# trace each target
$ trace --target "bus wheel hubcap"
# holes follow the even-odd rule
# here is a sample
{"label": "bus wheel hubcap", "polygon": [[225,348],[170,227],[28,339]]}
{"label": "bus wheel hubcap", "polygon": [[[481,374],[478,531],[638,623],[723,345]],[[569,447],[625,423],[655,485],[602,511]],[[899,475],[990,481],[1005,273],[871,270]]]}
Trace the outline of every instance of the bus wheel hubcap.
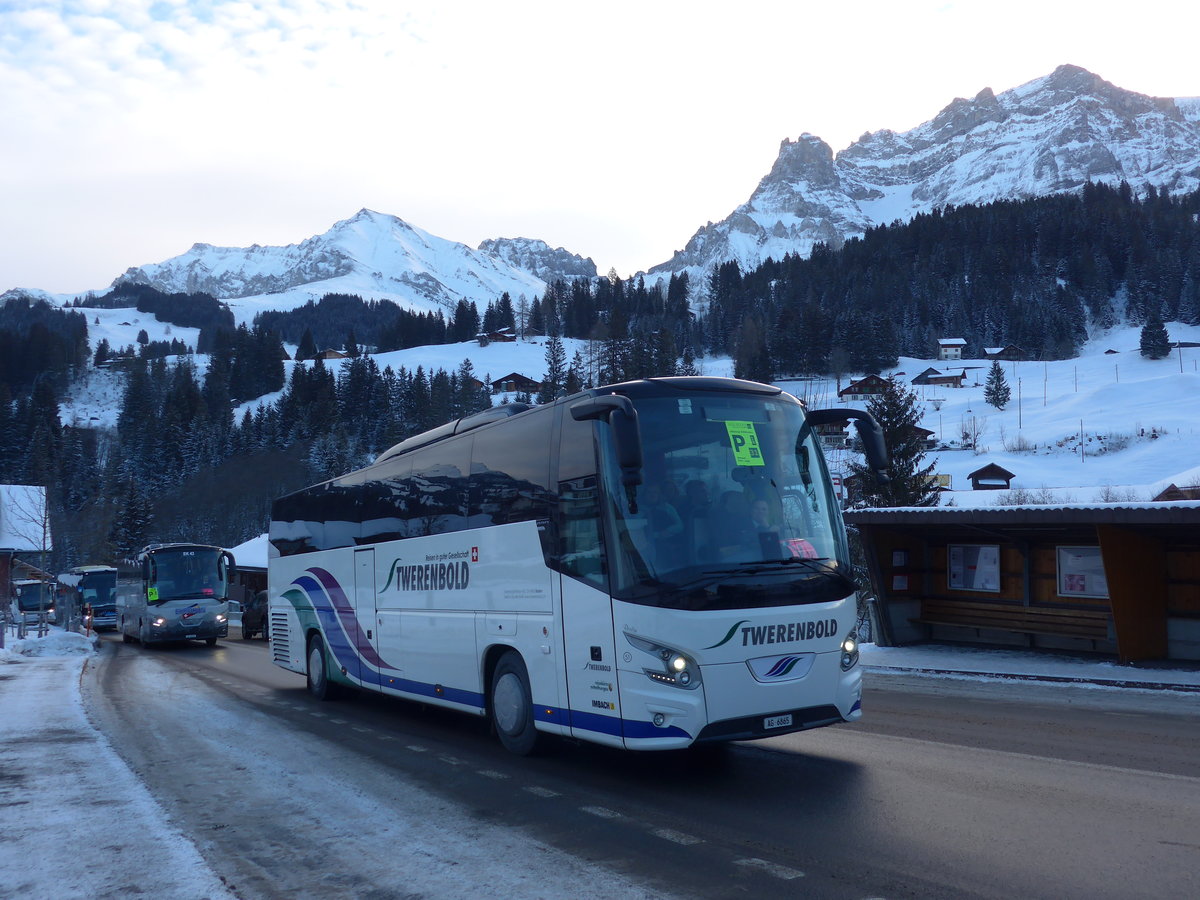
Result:
{"label": "bus wheel hubcap", "polygon": [[321,654],[315,646],[310,653],[309,660],[309,669],[313,684],[318,687],[323,680],[324,675]]}
{"label": "bus wheel hubcap", "polygon": [[517,676],[511,673],[507,673],[499,679],[496,685],[493,700],[494,711],[497,726],[506,733],[514,733],[518,730],[523,718],[523,692],[520,680]]}

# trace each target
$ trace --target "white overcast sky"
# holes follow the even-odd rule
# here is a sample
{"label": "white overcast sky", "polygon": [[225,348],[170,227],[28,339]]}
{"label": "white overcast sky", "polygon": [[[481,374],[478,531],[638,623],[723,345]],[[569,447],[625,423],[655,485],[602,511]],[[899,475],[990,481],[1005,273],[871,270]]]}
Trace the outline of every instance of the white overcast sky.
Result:
{"label": "white overcast sky", "polygon": [[972,97],[986,86],[1000,93],[1071,62],[1121,87],[1156,96],[1200,96],[1200,6],[1177,0],[1122,2],[863,0],[857,3],[675,0],[492,0],[270,0],[266,2],[155,0],[0,0],[0,292],[14,286],[69,293],[104,288],[129,266],[162,261],[200,242],[229,246],[298,243],[367,206],[471,247],[489,237],[537,237],[627,275],[668,259],[704,223],[722,219],[747,198],[774,162],[780,141],[810,131],[839,151],[868,130],[907,130],[931,118],[955,97]]}

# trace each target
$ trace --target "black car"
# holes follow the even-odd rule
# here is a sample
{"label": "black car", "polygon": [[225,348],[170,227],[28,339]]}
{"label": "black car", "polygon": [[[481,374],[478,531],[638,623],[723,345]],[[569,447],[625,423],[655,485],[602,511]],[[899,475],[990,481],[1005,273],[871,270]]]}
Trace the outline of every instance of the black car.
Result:
{"label": "black car", "polygon": [[242,639],[247,640],[257,635],[265,640],[269,639],[267,620],[267,591],[263,590],[258,592],[244,604],[242,612]]}

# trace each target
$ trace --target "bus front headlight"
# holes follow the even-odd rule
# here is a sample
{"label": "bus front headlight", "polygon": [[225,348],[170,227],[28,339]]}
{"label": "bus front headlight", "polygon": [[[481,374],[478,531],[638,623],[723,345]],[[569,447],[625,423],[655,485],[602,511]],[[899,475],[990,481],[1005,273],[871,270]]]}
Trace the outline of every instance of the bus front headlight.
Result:
{"label": "bus front headlight", "polygon": [[858,661],[859,657],[859,646],[857,635],[852,632],[843,641],[841,647],[841,656],[840,660],[842,669],[846,671],[850,670]]}
{"label": "bus front headlight", "polygon": [[694,691],[701,684],[700,671],[696,662],[683,652],[647,639],[626,633],[625,636],[631,645],[655,658],[662,668],[644,666],[643,671],[652,681]]}
{"label": "bus front headlight", "polygon": [[162,627],[166,625],[166,619],[162,617],[156,617],[151,620],[151,624],[155,627]]}

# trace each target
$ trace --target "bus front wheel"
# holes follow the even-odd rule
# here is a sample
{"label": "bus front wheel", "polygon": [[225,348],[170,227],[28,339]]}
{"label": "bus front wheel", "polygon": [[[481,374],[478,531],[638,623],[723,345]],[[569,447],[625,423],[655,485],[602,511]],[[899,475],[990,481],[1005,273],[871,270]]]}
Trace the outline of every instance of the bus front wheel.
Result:
{"label": "bus front wheel", "polygon": [[334,686],[330,684],[327,669],[325,656],[324,643],[320,635],[315,634],[310,637],[307,647],[307,688],[309,693],[318,700],[331,700],[334,695]]}
{"label": "bus front wheel", "polygon": [[493,673],[491,689],[491,715],[493,726],[503,746],[509,751],[519,755],[529,755],[534,749],[538,740],[538,733],[535,728],[531,692],[526,667],[520,655],[514,651],[508,651],[500,659]]}

